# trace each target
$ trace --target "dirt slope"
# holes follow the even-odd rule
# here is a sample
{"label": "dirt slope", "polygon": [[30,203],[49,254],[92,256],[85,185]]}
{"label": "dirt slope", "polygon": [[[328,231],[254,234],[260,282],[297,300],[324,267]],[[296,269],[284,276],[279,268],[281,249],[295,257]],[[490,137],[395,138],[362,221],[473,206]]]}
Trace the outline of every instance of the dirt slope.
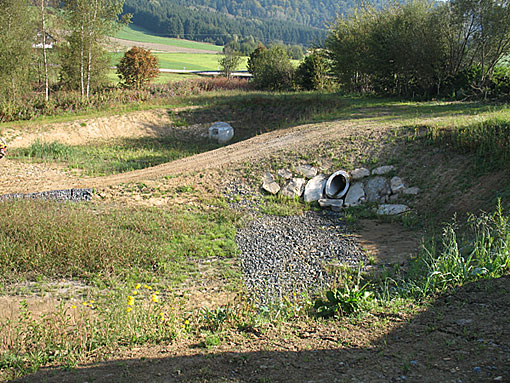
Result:
{"label": "dirt slope", "polygon": [[[13,193],[27,193],[40,191],[86,187],[98,188],[116,184],[155,179],[163,176],[202,171],[209,169],[222,169],[232,165],[258,159],[267,158],[280,151],[298,151],[323,142],[351,136],[354,130],[358,136],[379,135],[392,126],[356,121],[357,122],[328,123],[305,125],[264,134],[208,152],[149,168],[110,176],[94,178],[84,178],[78,177],[62,169],[42,164],[26,164],[3,159],[0,171],[0,194]],[[21,147],[29,145],[37,139],[44,141],[57,141],[72,145],[83,144],[100,138],[105,139],[124,137],[134,137],[166,135],[170,129],[171,122],[166,111],[138,112],[121,116],[104,117],[85,121],[79,121],[39,127],[28,133],[7,132],[11,147]]]}

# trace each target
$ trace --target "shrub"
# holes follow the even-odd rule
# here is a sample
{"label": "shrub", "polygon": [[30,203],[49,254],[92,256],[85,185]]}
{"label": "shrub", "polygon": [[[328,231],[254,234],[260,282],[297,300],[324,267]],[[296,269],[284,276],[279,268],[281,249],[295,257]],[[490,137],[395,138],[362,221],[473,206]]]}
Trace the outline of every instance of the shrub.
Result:
{"label": "shrub", "polygon": [[250,56],[248,62],[248,70],[253,76],[253,82],[256,88],[263,89],[274,91],[279,91],[292,89],[294,74],[295,71],[288,55],[285,47],[275,45],[268,49],[260,45]]}
{"label": "shrub", "polygon": [[150,50],[146,50],[135,46],[125,53],[117,67],[117,72],[122,83],[127,87],[137,89],[141,89],[147,86],[150,82],[153,79],[159,75],[159,66],[157,57],[153,56]]}
{"label": "shrub", "polygon": [[330,82],[328,78],[329,67],[329,63],[323,52],[318,49],[314,49],[300,64],[296,71],[296,85],[300,88],[306,90],[324,90],[330,86]]}

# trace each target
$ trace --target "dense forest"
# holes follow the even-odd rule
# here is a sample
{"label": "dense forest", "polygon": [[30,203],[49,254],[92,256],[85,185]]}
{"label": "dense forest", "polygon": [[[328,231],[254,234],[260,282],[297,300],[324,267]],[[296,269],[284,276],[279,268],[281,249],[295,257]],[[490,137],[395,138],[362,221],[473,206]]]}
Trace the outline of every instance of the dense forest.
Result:
{"label": "dense forest", "polygon": [[333,0],[175,0],[126,0],[124,10],[133,14],[133,23],[160,35],[210,42],[222,45],[232,40],[234,36],[245,38],[249,37],[267,44],[276,41],[288,44],[296,44],[309,45],[322,41],[326,35],[326,24],[334,21],[337,15],[343,13],[356,6],[356,2],[352,0],[339,1]]}

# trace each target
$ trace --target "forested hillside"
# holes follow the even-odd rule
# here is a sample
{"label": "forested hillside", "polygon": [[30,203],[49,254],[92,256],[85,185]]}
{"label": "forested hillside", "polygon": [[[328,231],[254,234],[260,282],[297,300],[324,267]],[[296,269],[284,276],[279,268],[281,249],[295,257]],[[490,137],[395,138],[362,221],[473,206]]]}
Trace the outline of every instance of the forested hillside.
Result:
{"label": "forested hillside", "polygon": [[286,44],[299,44],[308,45],[322,40],[326,34],[326,24],[335,20],[336,16],[356,6],[356,2],[352,0],[339,1],[331,0],[250,0],[246,1],[236,0],[125,0],[125,11],[134,14],[133,23],[161,35],[204,41],[220,44],[224,44],[232,39],[234,35],[245,38],[251,36],[256,40],[266,43],[280,41]]}

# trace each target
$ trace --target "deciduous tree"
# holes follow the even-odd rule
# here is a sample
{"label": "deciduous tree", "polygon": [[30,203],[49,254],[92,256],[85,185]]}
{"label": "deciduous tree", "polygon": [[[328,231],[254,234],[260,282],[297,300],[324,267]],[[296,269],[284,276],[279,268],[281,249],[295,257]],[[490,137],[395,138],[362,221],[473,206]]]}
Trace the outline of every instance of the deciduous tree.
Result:
{"label": "deciduous tree", "polygon": [[159,68],[157,56],[152,55],[151,51],[135,46],[125,53],[117,67],[117,73],[122,83],[127,87],[138,89],[145,87],[153,79],[159,75]]}

